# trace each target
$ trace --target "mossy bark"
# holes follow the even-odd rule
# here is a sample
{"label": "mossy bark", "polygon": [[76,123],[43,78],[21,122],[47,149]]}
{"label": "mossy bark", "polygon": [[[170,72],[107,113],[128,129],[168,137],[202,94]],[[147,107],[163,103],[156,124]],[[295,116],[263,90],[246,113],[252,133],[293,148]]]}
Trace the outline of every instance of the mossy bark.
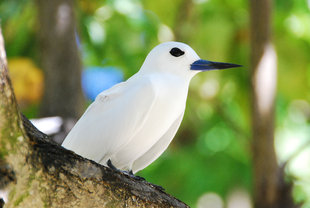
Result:
{"label": "mossy bark", "polygon": [[0,31],[0,140],[1,164],[6,164],[5,167],[10,171],[2,171],[0,180],[4,179],[5,173],[10,173],[9,181],[1,183],[9,193],[8,201],[4,207],[21,207],[25,208],[29,207],[33,208],[40,207],[84,207],[169,207],[188,207],[187,205],[166,193],[158,187],[143,180],[135,178],[100,165],[94,162],[81,157],[63,148],[50,140],[46,135],[39,131],[31,124],[27,118],[19,114],[14,95],[9,78],[5,55],[3,39]]}

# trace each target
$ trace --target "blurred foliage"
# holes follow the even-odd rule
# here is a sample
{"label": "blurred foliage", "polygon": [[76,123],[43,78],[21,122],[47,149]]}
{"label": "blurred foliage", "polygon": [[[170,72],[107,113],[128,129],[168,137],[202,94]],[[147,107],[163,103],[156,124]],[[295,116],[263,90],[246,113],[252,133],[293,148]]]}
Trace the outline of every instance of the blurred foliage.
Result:
{"label": "blurred foliage", "polygon": [[[184,42],[192,46],[201,57],[210,60],[236,63],[244,65],[243,68],[221,71],[213,71],[197,75],[192,81],[185,116],[178,134],[166,152],[155,162],[139,174],[152,182],[165,187],[168,192],[194,207],[202,195],[208,192],[217,193],[227,204],[228,193],[237,188],[246,190],[251,194],[252,169],[251,164],[250,130],[249,59],[249,19],[248,0],[174,0],[170,1],[162,0],[155,1],[137,0],[99,0],[95,1],[79,0],[76,5],[76,13],[78,21],[78,40],[85,68],[95,66],[114,66],[122,69],[126,79],[137,72],[148,52],[159,42],[173,40]],[[310,61],[310,0],[287,1],[275,0],[273,12],[273,40],[278,54],[278,88],[276,118],[276,148],[280,164],[290,159],[287,169],[287,180],[294,180],[294,196],[297,202],[305,201],[304,207],[310,207],[310,151],[309,146],[310,134]],[[37,29],[35,1],[17,0],[0,2],[0,13],[8,57],[27,57],[38,64]],[[23,109],[29,115],[34,115],[35,104]],[[305,146],[299,154],[294,154],[301,146]],[[13,74],[14,67],[10,65]],[[14,86],[17,94],[18,89]]]}

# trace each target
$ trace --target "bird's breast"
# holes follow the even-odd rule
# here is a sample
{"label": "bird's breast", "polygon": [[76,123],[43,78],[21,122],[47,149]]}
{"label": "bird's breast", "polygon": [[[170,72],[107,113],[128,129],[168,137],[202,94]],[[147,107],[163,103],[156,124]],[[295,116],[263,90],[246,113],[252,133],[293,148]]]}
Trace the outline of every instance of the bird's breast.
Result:
{"label": "bird's breast", "polygon": [[144,142],[145,146],[150,146],[154,144],[170,127],[183,113],[185,109],[188,87],[186,83],[182,83],[180,80],[168,78],[157,78],[157,77],[152,80],[152,84],[154,88],[156,98],[147,117],[143,126],[140,131],[136,136],[137,140],[149,140]]}

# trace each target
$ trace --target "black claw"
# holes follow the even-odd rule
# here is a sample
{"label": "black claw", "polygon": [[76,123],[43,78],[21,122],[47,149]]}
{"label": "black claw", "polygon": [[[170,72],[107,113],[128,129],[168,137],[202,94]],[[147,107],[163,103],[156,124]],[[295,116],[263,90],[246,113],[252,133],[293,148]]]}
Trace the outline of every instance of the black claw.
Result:
{"label": "black claw", "polygon": [[150,184],[156,188],[157,189],[163,192],[166,190],[161,186],[150,183]]}
{"label": "black claw", "polygon": [[129,176],[135,179],[140,180],[145,180],[143,177],[137,176],[134,175],[132,170],[128,171],[124,171],[117,168],[113,165],[110,159],[107,161],[107,166],[113,170],[120,172]]}
{"label": "black claw", "polygon": [[145,180],[145,178],[142,178],[144,177],[134,175],[133,171],[131,169],[130,171],[126,172],[128,171],[123,171],[126,173],[131,177],[138,180]]}
{"label": "black claw", "polygon": [[115,170],[119,171],[120,170],[116,168],[112,163],[110,159],[107,161],[107,163],[108,167],[114,170]]}
{"label": "black claw", "polygon": [[113,170],[120,172],[122,172],[122,173],[127,175],[137,180],[141,181],[145,181],[151,185],[152,186],[161,191],[165,191],[166,190],[162,187],[158,185],[153,184],[146,181],[146,179],[140,176],[138,176],[134,175],[133,171],[132,170],[128,171],[124,171],[120,170],[113,165],[110,159],[107,162],[108,167],[112,169]]}
{"label": "black claw", "polygon": [[158,185],[153,184],[146,181],[146,179],[140,176],[138,176],[134,175],[133,171],[132,170],[128,171],[124,171],[120,170],[113,165],[110,159],[107,162],[108,167],[112,169],[113,170],[120,172],[129,176],[137,180],[141,181],[145,181],[155,188],[161,191],[165,191],[166,190],[162,187]]}
{"label": "black claw", "polygon": [[146,181],[146,179],[140,176],[138,176],[132,175],[132,177],[138,180],[142,181]]}

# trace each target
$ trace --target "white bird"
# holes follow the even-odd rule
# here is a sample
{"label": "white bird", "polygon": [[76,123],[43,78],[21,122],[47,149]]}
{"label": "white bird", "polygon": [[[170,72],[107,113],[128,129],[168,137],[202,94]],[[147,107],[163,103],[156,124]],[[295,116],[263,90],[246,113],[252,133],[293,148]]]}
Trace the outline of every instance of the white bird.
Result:
{"label": "white bird", "polygon": [[134,173],[146,167],[159,157],[166,149],[175,135],[181,123],[184,114],[189,84],[194,75],[201,71],[238,67],[241,65],[208,61],[200,59],[194,50],[186,44],[178,42],[166,42],[155,47],[147,56],[140,70],[126,81],[118,84],[107,90],[100,93],[89,107],[70,132],[63,142],[62,146],[84,157],[106,166],[129,172]]}

